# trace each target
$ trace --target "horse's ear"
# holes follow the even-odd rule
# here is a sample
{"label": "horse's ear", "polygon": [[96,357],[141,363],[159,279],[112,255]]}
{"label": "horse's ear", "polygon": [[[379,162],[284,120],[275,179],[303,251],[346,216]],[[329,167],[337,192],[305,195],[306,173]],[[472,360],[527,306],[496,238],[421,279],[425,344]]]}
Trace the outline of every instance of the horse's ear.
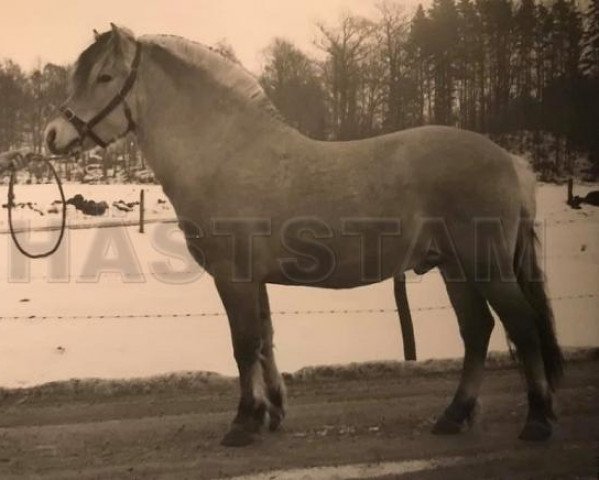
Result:
{"label": "horse's ear", "polygon": [[111,28],[114,35],[117,39],[127,41],[135,41],[135,37],[132,31],[124,27],[121,27],[111,22]]}
{"label": "horse's ear", "polygon": [[134,46],[136,41],[134,34],[129,30],[111,23],[112,32],[116,47],[117,51],[124,55],[126,59],[129,55],[133,56],[135,48]]}
{"label": "horse's ear", "polygon": [[95,29],[93,29],[94,39],[96,42],[99,39],[100,35],[100,33]]}

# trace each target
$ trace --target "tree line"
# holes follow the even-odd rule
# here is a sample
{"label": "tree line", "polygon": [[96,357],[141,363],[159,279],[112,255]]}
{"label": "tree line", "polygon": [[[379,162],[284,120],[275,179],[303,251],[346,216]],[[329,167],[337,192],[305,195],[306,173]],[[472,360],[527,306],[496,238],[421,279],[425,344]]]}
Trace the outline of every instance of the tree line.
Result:
{"label": "tree line", "polygon": [[25,73],[19,65],[8,59],[0,62],[0,151],[16,148],[26,144],[36,151],[40,152],[43,142],[43,130],[48,119],[55,109],[66,97],[67,92],[68,68],[49,63],[41,68],[36,68],[30,73]]}
{"label": "tree line", "polygon": [[[582,172],[593,178],[599,174],[599,0],[589,0],[584,8],[573,0],[549,0],[550,4],[533,0],[434,0],[427,9],[421,5],[411,13],[404,10],[400,3],[385,0],[377,6],[377,15],[369,18],[347,14],[334,24],[317,23],[315,44],[321,55],[310,56],[285,39],[275,38],[265,52],[265,62],[258,79],[272,101],[289,123],[310,137],[326,140],[346,140],[357,139],[427,124],[451,125],[483,133],[510,150],[528,156],[534,167],[547,181]],[[49,64],[27,73],[9,59],[0,62],[0,151],[27,145],[38,151],[42,149],[44,124],[67,95],[69,67]],[[143,160],[134,145],[129,144],[111,155],[101,155],[102,161],[128,169],[124,179],[133,178],[129,170],[143,168]],[[222,40],[214,48],[233,61],[237,61],[234,50]]]}
{"label": "tree line", "polygon": [[595,176],[599,173],[599,0],[593,0],[582,10],[574,0],[554,0],[552,4],[531,0],[434,0],[428,9],[420,6],[409,16],[398,3],[382,2],[374,19],[347,15],[334,25],[319,24],[316,44],[325,58],[313,59],[285,39],[275,39],[266,52],[266,63],[260,79],[266,91],[289,122],[308,135],[321,139],[351,140],[427,124],[452,125],[486,134],[510,150],[527,155],[535,168],[548,180],[577,172],[577,159],[587,159],[586,175]]}

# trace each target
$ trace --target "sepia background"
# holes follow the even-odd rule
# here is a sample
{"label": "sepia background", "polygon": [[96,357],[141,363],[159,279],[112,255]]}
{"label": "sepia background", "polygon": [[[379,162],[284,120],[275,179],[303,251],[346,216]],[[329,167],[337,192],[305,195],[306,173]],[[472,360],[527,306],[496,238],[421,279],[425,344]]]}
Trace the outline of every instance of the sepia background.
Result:
{"label": "sepia background", "polygon": [[[185,36],[211,45],[255,74],[286,120],[313,138],[336,140],[356,139],[428,123],[452,125],[483,132],[511,151],[527,157],[540,177],[539,212],[544,242],[544,260],[557,313],[559,337],[565,346],[599,345],[597,219],[593,206],[574,211],[566,205],[566,179],[576,178],[576,194],[585,196],[598,173],[598,26],[596,5],[557,0],[554,4],[439,0],[422,6],[397,2],[336,1],[274,2],[147,2],[142,9],[131,2],[15,2],[5,8],[0,25],[0,151],[25,147],[41,151],[43,126],[66,96],[69,70],[80,50],[92,41],[92,29],[106,30],[111,20],[133,29],[138,34],[161,32]],[[236,373],[223,309],[210,279],[198,273],[173,222],[175,216],[131,137],[109,148],[55,161],[69,198],[84,197],[68,207],[69,239],[59,258],[31,263],[20,256],[5,233],[0,239],[7,259],[0,267],[3,304],[0,385],[18,386],[74,377],[129,377],[183,370],[209,370],[227,374]],[[273,287],[272,296],[281,368],[290,372],[307,365],[401,358],[401,340],[389,283],[357,290],[336,292]],[[438,273],[433,272],[423,278],[410,276],[409,293],[414,311],[419,359],[461,356],[461,340]],[[18,219],[25,223],[29,243],[52,243],[53,235],[45,230],[60,217],[49,170],[35,163],[19,174],[17,191]],[[111,225],[127,238],[127,255],[135,260],[110,272],[94,271],[89,279],[82,270],[104,232],[96,227]],[[138,233],[140,189],[145,189],[146,234]],[[171,250],[160,250],[158,237],[165,232],[162,222],[170,222]],[[505,334],[496,328],[491,349],[506,350]],[[0,231],[7,233],[6,217],[0,219]],[[61,271],[58,279],[52,277],[53,268]],[[337,348],[327,348],[334,337]],[[107,252],[116,258],[124,252]]]}
{"label": "sepia background", "polygon": [[[442,124],[477,131],[530,162],[539,180],[537,196],[542,259],[555,312],[558,341],[566,347],[599,347],[599,214],[595,205],[567,203],[569,179],[579,199],[596,189],[599,172],[599,5],[598,1],[435,0],[431,2],[344,0],[221,0],[121,1],[4,1],[0,18],[0,152],[24,147],[43,153],[43,127],[68,94],[69,71],[78,54],[93,41],[93,30],[106,31],[111,21],[130,29],[137,35],[163,33],[178,35],[207,44],[254,74],[286,121],[308,136],[323,140],[354,140],[426,124]],[[132,137],[108,148],[53,160],[69,200],[67,238],[57,254],[43,261],[29,261],[17,251],[10,237],[6,217],[8,175],[0,178],[0,388],[33,387],[53,381],[90,378],[125,379],[190,371],[237,375],[227,321],[212,280],[199,269],[187,253],[171,207]],[[373,286],[340,291],[270,286],[278,364],[283,372],[306,372],[305,367],[403,359],[402,341],[390,281]],[[419,360],[457,358],[464,353],[457,323],[438,272],[407,276]],[[55,240],[61,205],[50,171],[41,164],[32,164],[17,175],[15,215],[22,231],[18,238],[31,250],[46,250]],[[204,446],[212,459],[224,460],[211,446],[187,443],[191,424],[163,418],[151,401],[137,399],[129,406],[89,407],[96,401],[85,397],[81,409],[103,419],[134,417],[138,403],[144,415],[157,415],[156,426],[125,425],[128,440],[160,430],[160,448],[172,441],[180,450],[154,454],[188,461]],[[42,472],[50,464],[60,479],[60,454],[74,470],[80,447],[55,447],[60,432],[40,433],[44,441],[32,440],[26,432],[23,443],[37,446],[13,454],[35,459],[29,471],[26,459],[10,471]],[[128,475],[129,463],[150,461],[145,444],[125,458],[101,455],[111,448],[90,439],[90,463],[111,478]],[[64,419],[54,403],[29,417],[29,410],[9,410],[4,421],[37,426],[37,419],[57,424]],[[596,373],[585,372],[575,390],[569,413],[597,398]],[[418,401],[402,403],[423,410],[455,381],[432,385],[416,382]],[[300,425],[297,439],[350,438],[352,431]],[[430,426],[405,416],[390,422],[411,440]],[[342,413],[322,407],[323,422],[352,422],[361,415],[353,403]],[[386,429],[379,411],[389,407],[381,400],[369,415],[364,431],[375,436]],[[164,408],[175,416],[185,414],[194,400],[184,392]],[[338,385],[317,383],[313,390],[323,390],[325,401],[336,401],[346,393]],[[211,475],[247,472],[252,463],[236,456],[232,470],[210,467]],[[505,352],[508,344],[500,324],[495,325],[490,350]],[[212,416],[193,437],[216,443]],[[356,382],[351,402],[361,403],[371,384]],[[384,438],[378,436],[369,459],[388,456]],[[507,396],[515,384],[501,380],[492,394]],[[75,406],[66,416],[76,423],[88,420]],[[333,447],[327,446],[314,463],[337,457]],[[564,452],[553,446],[566,465],[575,448]],[[141,193],[143,189],[144,233],[140,232]],[[76,392],[78,381],[55,388]],[[130,395],[163,388],[144,385]],[[276,453],[264,465],[282,466]],[[403,438],[412,454],[423,449]],[[7,445],[0,437],[0,463]],[[483,449],[491,449],[496,438],[489,439]],[[403,391],[403,385],[391,385],[394,393]],[[14,401],[28,403],[28,393]],[[78,430],[76,441],[89,438]],[[123,470],[110,470],[113,461]],[[434,443],[433,452],[446,448]]]}

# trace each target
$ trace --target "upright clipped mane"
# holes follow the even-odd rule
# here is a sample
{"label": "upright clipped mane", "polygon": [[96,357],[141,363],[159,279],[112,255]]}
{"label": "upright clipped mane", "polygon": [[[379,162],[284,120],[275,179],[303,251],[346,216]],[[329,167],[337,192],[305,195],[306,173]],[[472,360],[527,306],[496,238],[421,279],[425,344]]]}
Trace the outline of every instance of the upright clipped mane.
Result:
{"label": "upright clipped mane", "polygon": [[89,77],[92,69],[101,53],[103,52],[112,37],[112,31],[108,31],[101,34],[94,43],[90,45],[87,49],[83,51],[76,62],[73,74],[73,86],[76,91],[81,89]]}
{"label": "upright clipped mane", "polygon": [[211,47],[174,35],[147,35],[142,37],[143,42],[170,53],[178,61],[190,68],[198,68],[209,75],[217,83],[229,89],[242,99],[281,120],[281,115],[272,103],[255,77],[241,65],[226,57]]}

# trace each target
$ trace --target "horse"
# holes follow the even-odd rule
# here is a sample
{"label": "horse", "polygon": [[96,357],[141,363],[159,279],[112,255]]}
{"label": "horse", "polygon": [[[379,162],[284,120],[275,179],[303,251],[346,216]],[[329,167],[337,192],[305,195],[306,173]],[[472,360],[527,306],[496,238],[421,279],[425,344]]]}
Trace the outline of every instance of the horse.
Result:
{"label": "horse", "polygon": [[490,335],[495,323],[490,308],[496,312],[518,354],[527,384],[528,413],[519,438],[536,442],[551,437],[555,415],[551,401],[564,365],[537,255],[535,228],[535,179],[527,164],[478,133],[442,126],[423,126],[358,141],[324,142],[308,138],[285,122],[251,73],[201,44],[170,35],[146,35],[138,38],[128,29],[113,25],[80,54],[72,73],[70,96],[48,124],[44,134],[47,148],[56,155],[109,144],[115,139],[133,133],[177,215],[191,255],[212,276],[229,321],[235,360],[239,369],[240,398],[236,414],[222,444],[241,447],[256,441],[267,427],[276,431],[286,414],[286,389],[275,360],[267,284],[302,285],[331,289],[351,288],[401,277],[406,271],[440,269],[465,348],[462,374],[455,394],[432,428],[434,434],[455,434],[466,430],[474,419]]}

